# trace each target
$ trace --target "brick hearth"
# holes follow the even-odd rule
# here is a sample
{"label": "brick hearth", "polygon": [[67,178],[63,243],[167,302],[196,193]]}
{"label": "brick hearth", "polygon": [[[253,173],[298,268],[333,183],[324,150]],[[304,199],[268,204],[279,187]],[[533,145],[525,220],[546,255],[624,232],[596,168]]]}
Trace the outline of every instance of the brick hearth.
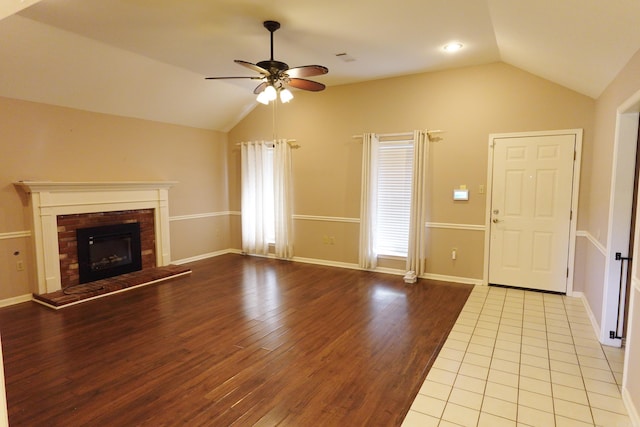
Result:
{"label": "brick hearth", "polygon": [[191,274],[191,269],[187,267],[174,265],[170,265],[162,267],[156,267],[117,276],[92,282],[45,294],[34,294],[34,301],[54,309],[58,309],[75,305],[79,303],[96,299],[112,294],[126,291],[149,285],[166,281]]}

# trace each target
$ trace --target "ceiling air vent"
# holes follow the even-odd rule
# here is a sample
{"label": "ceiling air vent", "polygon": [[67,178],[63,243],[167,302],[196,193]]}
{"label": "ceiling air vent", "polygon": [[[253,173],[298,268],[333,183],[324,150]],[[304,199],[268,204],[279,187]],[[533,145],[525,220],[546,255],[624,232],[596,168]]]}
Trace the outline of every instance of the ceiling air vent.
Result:
{"label": "ceiling air vent", "polygon": [[348,54],[344,52],[343,53],[339,53],[335,55],[338,58],[345,62],[352,62],[356,61],[356,59]]}

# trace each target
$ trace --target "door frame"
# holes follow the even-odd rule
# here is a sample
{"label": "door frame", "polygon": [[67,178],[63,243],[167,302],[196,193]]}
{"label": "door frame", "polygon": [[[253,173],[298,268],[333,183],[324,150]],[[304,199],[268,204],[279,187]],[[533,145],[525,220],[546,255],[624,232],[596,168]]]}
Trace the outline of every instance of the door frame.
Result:
{"label": "door frame", "polygon": [[[633,178],[635,171],[636,150],[638,142],[638,122],[640,115],[640,90],[617,108],[610,192],[607,231],[607,239],[605,253],[605,263],[601,318],[598,319],[600,328],[599,340],[602,344],[617,347],[621,347],[621,340],[609,337],[609,331],[616,329],[616,323],[618,316],[619,280],[620,268],[619,261],[615,261],[615,253],[625,251],[629,244],[630,224],[632,205],[632,195],[628,190],[633,184]],[[640,228],[640,223],[636,223],[636,229]]]}
{"label": "door frame", "polygon": [[493,147],[496,139],[505,138],[514,138],[548,136],[573,135],[575,139],[575,157],[573,171],[573,176],[571,209],[572,213],[570,223],[570,229],[568,247],[568,258],[567,262],[568,274],[567,280],[566,295],[572,296],[573,292],[573,282],[577,226],[579,186],[583,129],[566,129],[564,130],[539,131],[508,133],[497,133],[489,135],[488,146],[488,155],[487,178],[485,210],[485,231],[484,263],[483,284],[489,285],[489,256],[491,236],[491,208],[493,176],[493,158],[494,152]]}

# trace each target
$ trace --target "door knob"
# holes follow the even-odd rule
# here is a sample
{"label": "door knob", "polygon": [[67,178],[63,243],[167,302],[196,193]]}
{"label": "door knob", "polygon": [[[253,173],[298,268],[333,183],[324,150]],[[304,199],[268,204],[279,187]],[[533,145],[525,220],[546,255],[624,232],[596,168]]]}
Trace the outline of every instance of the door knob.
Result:
{"label": "door knob", "polygon": [[495,217],[492,221],[492,222],[498,224],[496,223],[500,222],[500,220],[496,218]]}

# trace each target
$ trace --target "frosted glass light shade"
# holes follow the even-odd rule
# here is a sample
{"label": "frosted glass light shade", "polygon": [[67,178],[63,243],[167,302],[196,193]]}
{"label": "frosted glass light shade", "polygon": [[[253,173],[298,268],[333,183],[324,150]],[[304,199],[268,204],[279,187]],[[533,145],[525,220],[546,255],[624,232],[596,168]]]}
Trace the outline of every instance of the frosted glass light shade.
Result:
{"label": "frosted glass light shade", "polygon": [[293,94],[288,89],[284,89],[280,91],[280,99],[282,103],[288,103],[292,98],[293,100]]}
{"label": "frosted glass light shade", "polygon": [[257,96],[257,101],[265,105],[268,105],[269,101],[269,100],[264,90]]}
{"label": "frosted glass light shade", "polygon": [[267,97],[268,101],[272,101],[277,99],[277,92],[276,90],[272,85],[268,86],[264,89],[265,96]]}

